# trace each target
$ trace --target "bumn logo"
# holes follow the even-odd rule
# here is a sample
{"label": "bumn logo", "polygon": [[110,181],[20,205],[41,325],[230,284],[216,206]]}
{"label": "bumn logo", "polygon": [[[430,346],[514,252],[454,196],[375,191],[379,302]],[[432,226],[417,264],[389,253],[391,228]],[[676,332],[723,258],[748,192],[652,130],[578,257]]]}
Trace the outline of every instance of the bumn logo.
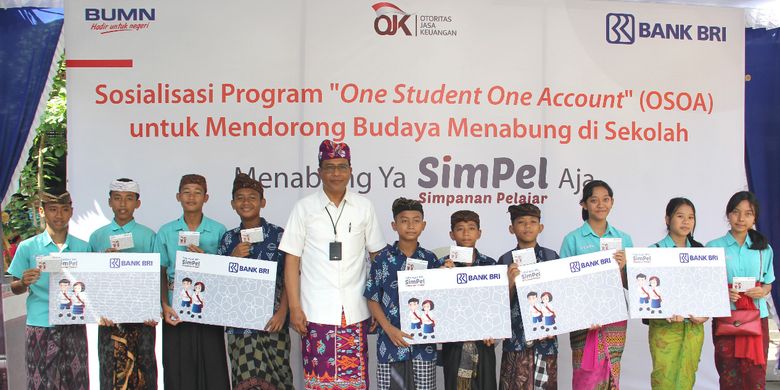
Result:
{"label": "bumn logo", "polygon": [[120,260],[119,258],[110,258],[110,268],[120,268],[121,265]]}
{"label": "bumn logo", "polygon": [[632,14],[616,13],[608,13],[606,17],[606,39],[608,43],[617,44],[633,44],[635,41],[635,19]]}
{"label": "bumn logo", "polygon": [[574,273],[575,272],[579,272],[581,268],[580,267],[580,263],[576,261],[574,262],[570,262],[570,271]]}
{"label": "bumn logo", "polygon": [[239,271],[239,264],[235,262],[230,262],[229,264],[228,271],[232,273],[238,273]]}
{"label": "bumn logo", "polygon": [[457,284],[465,284],[468,282],[468,278],[466,273],[458,273],[456,277]]}
{"label": "bumn logo", "polygon": [[689,263],[690,260],[689,255],[688,253],[680,253],[679,255],[679,259],[681,263]]}

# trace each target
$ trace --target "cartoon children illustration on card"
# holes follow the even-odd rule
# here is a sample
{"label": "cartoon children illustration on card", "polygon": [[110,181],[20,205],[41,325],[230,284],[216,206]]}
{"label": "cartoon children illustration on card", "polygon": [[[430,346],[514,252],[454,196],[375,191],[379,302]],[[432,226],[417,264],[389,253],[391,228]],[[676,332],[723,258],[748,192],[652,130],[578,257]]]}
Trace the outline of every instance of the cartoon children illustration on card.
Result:
{"label": "cartoon children illustration on card", "polygon": [[652,315],[657,311],[658,313],[662,313],[661,307],[661,303],[662,299],[660,293],[660,280],[657,276],[653,276],[649,278],[650,290],[650,311]]}
{"label": "cartoon children illustration on card", "polygon": [[73,293],[71,297],[72,299],[72,319],[75,320],[78,318],[82,320],[84,319],[84,312],[86,304],[85,284],[79,281],[74,283],[72,289]]}
{"label": "cartoon children illustration on card", "polygon": [[198,318],[202,318],[202,313],[204,305],[204,298],[205,284],[200,281],[194,284],[194,295],[192,298],[192,311],[191,318],[194,318],[197,314]]}
{"label": "cartoon children illustration on card", "polygon": [[422,309],[423,313],[422,320],[422,329],[423,339],[427,339],[429,336],[431,339],[435,338],[434,331],[435,333],[435,325],[436,323],[432,315],[435,306],[433,300],[424,300],[422,304]]}
{"label": "cartoon children illustration on card", "polygon": [[412,332],[422,329],[422,318],[418,312],[419,306],[419,299],[414,297],[408,300],[408,306],[409,310],[408,315],[408,319]]}
{"label": "cartoon children illustration on card", "polygon": [[549,333],[550,329],[557,330],[556,321],[556,314],[551,303],[553,300],[553,295],[549,292],[544,292],[541,296],[541,309],[543,314],[544,320],[544,328]]}
{"label": "cartoon children illustration on card", "polygon": [[529,305],[529,312],[531,316],[533,328],[532,326],[533,331],[537,331],[537,324],[542,327],[543,317],[543,312],[539,303],[538,292],[532,291],[527,294],[527,298]]}
{"label": "cartoon children illustration on card", "polygon": [[192,296],[190,293],[190,289],[192,284],[192,280],[188,277],[182,278],[182,289],[180,293],[180,306],[181,304],[180,314],[183,314],[186,309],[187,314],[191,314],[190,310],[192,303]]}
{"label": "cartoon children illustration on card", "polygon": [[640,273],[636,275],[637,287],[637,292],[639,296],[639,311],[648,310],[649,312],[650,298],[650,289],[647,285],[647,275]]}
{"label": "cartoon children illustration on card", "polygon": [[59,310],[60,312],[58,316],[62,318],[64,314],[69,318],[71,315],[70,310],[73,302],[69,292],[71,284],[70,280],[66,279],[61,279],[59,282],[60,293],[58,294]]}

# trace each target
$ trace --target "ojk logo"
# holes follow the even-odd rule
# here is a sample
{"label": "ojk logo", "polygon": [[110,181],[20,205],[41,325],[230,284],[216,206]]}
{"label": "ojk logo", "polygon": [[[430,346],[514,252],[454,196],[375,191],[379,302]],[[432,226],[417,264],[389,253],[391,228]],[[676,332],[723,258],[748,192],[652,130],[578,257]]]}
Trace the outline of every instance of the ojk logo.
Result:
{"label": "ojk logo", "polygon": [[606,17],[606,39],[608,43],[617,44],[633,44],[635,41],[635,19],[633,15],[621,13],[608,13]]}
{"label": "ojk logo", "polygon": [[400,31],[407,36],[411,36],[413,35],[407,24],[411,15],[405,12],[393,4],[388,2],[379,2],[372,6],[377,15],[374,21],[374,29],[377,34],[382,35],[394,35]]}

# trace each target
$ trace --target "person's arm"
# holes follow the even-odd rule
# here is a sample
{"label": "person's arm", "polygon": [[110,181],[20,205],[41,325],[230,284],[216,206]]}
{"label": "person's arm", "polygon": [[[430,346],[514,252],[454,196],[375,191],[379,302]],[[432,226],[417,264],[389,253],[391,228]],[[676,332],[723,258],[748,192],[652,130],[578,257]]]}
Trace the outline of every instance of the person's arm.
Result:
{"label": "person's arm", "polygon": [[301,258],[297,256],[287,253],[285,257],[284,278],[285,288],[290,314],[290,326],[302,336],[307,332],[307,321],[305,313],[303,311],[300,296],[300,268]]}
{"label": "person's arm", "polygon": [[370,299],[368,301],[368,307],[372,316],[385,332],[396,347],[409,347],[409,345],[405,339],[405,338],[412,339],[412,335],[405,333],[391,323],[385,315],[379,303]]}
{"label": "person's arm", "polygon": [[40,270],[36,268],[32,268],[24,271],[21,279],[15,277],[11,284],[11,288],[12,292],[16,295],[25,294],[28,290],[30,285],[34,283],[39,279],[40,275]]}
{"label": "person's arm", "polygon": [[170,325],[175,326],[181,321],[176,312],[168,303],[168,288],[167,267],[161,267],[160,283],[161,291],[161,297],[160,295],[161,303],[163,320]]}
{"label": "person's arm", "polygon": [[288,310],[288,299],[285,291],[283,287],[282,287],[280,299],[279,306],[277,310],[272,317],[268,322],[265,327],[265,331],[272,332],[277,332],[281,330],[284,325],[285,320]]}

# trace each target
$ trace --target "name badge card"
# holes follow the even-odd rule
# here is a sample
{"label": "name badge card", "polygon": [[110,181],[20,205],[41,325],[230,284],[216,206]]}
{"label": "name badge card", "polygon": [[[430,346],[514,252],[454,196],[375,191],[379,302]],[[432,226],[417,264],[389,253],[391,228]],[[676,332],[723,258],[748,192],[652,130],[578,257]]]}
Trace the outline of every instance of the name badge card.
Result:
{"label": "name badge card", "polygon": [[110,243],[110,247],[117,250],[121,250],[130,249],[134,247],[134,245],[132,233],[125,233],[123,234],[113,235],[109,237]]}
{"label": "name badge card", "polygon": [[121,252],[103,253],[86,253],[64,252],[56,254],[60,258],[61,268],[59,272],[52,272],[49,278],[49,322],[53,325],[86,324],[98,323],[102,316],[116,323],[141,323],[148,320],[160,320],[160,255],[156,253],[125,253]]}
{"label": "name badge card", "polygon": [[730,315],[730,306],[724,248],[626,248],[629,311],[631,318],[661,319],[679,315],[687,318],[691,315],[699,317],[721,317]]}
{"label": "name badge card", "polygon": [[755,277],[732,277],[732,288],[736,289],[739,292],[745,292],[751,288],[755,287],[756,279]]}
{"label": "name badge card", "polygon": [[537,262],[536,256],[534,248],[526,248],[524,249],[513,250],[511,253],[512,255],[513,262],[520,265],[524,265],[533,264]]}
{"label": "name badge card", "polygon": [[406,271],[398,271],[399,307],[401,311],[401,330],[413,335],[413,340],[406,340],[411,344],[420,344],[480,340],[488,338],[501,339],[511,337],[511,325],[508,289],[507,266],[503,265],[468,267]]}
{"label": "name badge card", "polygon": [[602,251],[607,250],[619,250],[623,249],[622,244],[622,238],[600,238],[600,248]]}
{"label": "name badge card", "polygon": [[177,251],[175,273],[174,288],[171,305],[181,320],[189,322],[263,330],[273,314],[276,281],[277,263],[271,261],[189,252]]}
{"label": "name badge card", "polygon": [[199,246],[200,242],[199,243],[200,233],[196,231],[180,231],[179,236],[178,245],[186,247],[190,245]]}
{"label": "name badge card", "polygon": [[42,272],[55,273],[61,272],[62,264],[62,259],[58,256],[55,255],[51,256],[40,256],[36,257],[36,268]]}
{"label": "name badge card", "polygon": [[456,263],[471,264],[473,261],[474,252],[474,248],[468,247],[454,246],[450,246],[450,259]]}
{"label": "name badge card", "polygon": [[428,268],[428,261],[412,258],[408,258],[407,257],[405,270],[409,271],[412,270],[424,270]]}
{"label": "name badge card", "polygon": [[532,340],[588,328],[593,324],[606,324],[628,319],[623,286],[617,262],[612,258],[614,251],[602,251],[593,253],[527,265],[522,267],[516,280],[517,299],[519,300],[526,340]]}
{"label": "name badge card", "polygon": [[241,242],[255,243],[263,241],[264,237],[263,231],[262,227],[255,227],[257,228],[245,229],[241,230],[240,233],[241,238]]}

